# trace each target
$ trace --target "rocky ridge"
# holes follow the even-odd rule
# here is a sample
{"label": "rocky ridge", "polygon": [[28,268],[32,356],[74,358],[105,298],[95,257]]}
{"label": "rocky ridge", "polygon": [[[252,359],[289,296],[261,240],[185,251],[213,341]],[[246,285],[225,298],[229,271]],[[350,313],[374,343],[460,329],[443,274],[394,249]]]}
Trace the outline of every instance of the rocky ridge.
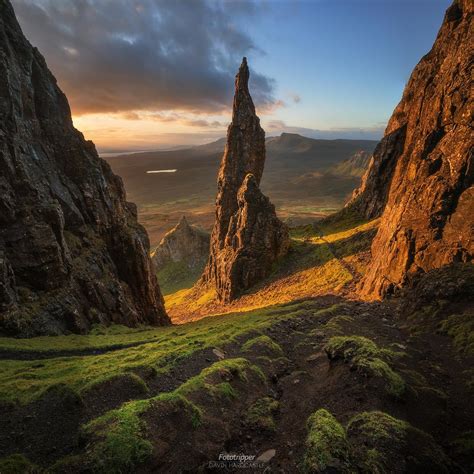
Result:
{"label": "rocky ridge", "polygon": [[74,128],[68,103],[41,55],[24,37],[10,3],[6,0],[0,0],[0,266],[0,332],[24,336],[73,332],[86,332],[95,323],[118,323],[131,326],[139,324],[167,324],[169,320],[164,309],[163,299],[149,257],[149,242],[146,232],[137,222],[136,206],[127,202],[121,179],[113,174],[108,164],[99,158],[92,142],[86,141],[81,133]]}
{"label": "rocky ridge", "polygon": [[339,175],[345,176],[349,176],[362,177],[366,172],[368,168],[370,162],[372,158],[370,153],[363,150],[359,150],[350,157],[344,160],[336,165],[329,168],[329,173]]}
{"label": "rocky ridge", "polygon": [[227,141],[218,176],[218,192],[216,200],[216,219],[211,238],[210,256],[208,264],[203,275],[203,281],[215,286],[219,300],[226,302],[233,300],[241,293],[269,274],[273,263],[287,251],[289,243],[288,231],[286,227],[276,216],[274,207],[259,189],[265,161],[265,134],[260,125],[248,87],[249,73],[246,58],[244,58],[236,78],[232,122],[228,128]]}
{"label": "rocky ridge", "polygon": [[210,237],[207,233],[196,227],[189,224],[185,216],[183,216],[178,224],[165,235],[156,249],[152,252],[152,258],[158,270],[171,262],[184,262],[190,269],[200,265],[203,259],[207,259],[209,253]]}
{"label": "rocky ridge", "polygon": [[466,0],[456,0],[447,11],[441,28],[430,52],[422,58],[412,73],[401,100],[390,119],[383,139],[377,147],[360,189],[356,191],[349,207],[360,212],[368,219],[382,215],[380,227],[372,245],[372,260],[360,290],[365,298],[380,298],[408,282],[412,276],[455,262],[471,262],[474,251],[472,240],[473,230],[472,217],[474,213],[473,164],[474,135],[473,130],[472,66],[474,57],[473,3]]}

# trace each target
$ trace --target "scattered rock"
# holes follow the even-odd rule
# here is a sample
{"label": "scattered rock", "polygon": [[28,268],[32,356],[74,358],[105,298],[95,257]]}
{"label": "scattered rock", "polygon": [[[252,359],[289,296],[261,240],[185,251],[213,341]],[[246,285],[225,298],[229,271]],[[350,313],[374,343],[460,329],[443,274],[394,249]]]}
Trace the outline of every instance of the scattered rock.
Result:
{"label": "scattered rock", "polygon": [[172,262],[183,262],[190,268],[200,267],[207,260],[209,253],[210,235],[197,227],[189,224],[184,215],[178,224],[164,236],[152,254],[152,258],[158,270],[163,267]]}
{"label": "scattered rock", "polygon": [[222,351],[216,348],[215,347],[212,351],[217,358],[221,360],[225,358],[225,353]]}
{"label": "scattered rock", "polygon": [[269,449],[260,455],[256,460],[258,462],[264,462],[266,463],[270,461],[276,454],[276,450],[274,449]]}

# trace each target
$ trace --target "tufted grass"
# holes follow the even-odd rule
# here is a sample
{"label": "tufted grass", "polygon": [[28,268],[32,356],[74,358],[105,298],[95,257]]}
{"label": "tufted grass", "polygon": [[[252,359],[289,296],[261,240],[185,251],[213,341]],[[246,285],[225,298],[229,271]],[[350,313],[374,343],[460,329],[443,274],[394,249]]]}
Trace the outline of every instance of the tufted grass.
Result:
{"label": "tufted grass", "polygon": [[[40,396],[48,387],[58,384],[65,384],[79,393],[114,376],[129,374],[142,368],[151,368],[159,372],[166,372],[180,361],[198,351],[206,348],[219,347],[226,341],[230,342],[250,331],[261,330],[279,321],[293,318],[302,313],[306,314],[318,306],[316,302],[309,300],[291,304],[279,305],[242,313],[234,313],[218,317],[206,318],[186,325],[126,331],[122,328],[109,328],[104,335],[42,337],[25,340],[13,339],[4,344],[11,349],[38,352],[78,349],[105,349],[122,342],[134,341],[137,346],[94,355],[50,358],[30,361],[16,360],[3,360],[0,366],[0,400],[26,403]],[[313,314],[317,317],[319,309],[315,309]]]}

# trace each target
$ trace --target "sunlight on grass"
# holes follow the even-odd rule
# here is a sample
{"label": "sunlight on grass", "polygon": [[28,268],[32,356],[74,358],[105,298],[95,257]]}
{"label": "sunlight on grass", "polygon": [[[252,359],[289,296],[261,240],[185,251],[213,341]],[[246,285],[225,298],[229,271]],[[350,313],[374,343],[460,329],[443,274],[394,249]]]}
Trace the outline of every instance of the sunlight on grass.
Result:
{"label": "sunlight on grass", "polygon": [[294,300],[328,294],[336,294],[356,277],[365,273],[366,263],[359,255],[369,250],[374,235],[379,224],[379,218],[368,222],[353,214],[347,214],[340,219],[302,226],[291,229],[291,248],[289,254],[278,263],[269,278],[230,304],[223,305],[216,301],[214,292],[208,289],[194,288],[179,291],[165,297],[167,309],[173,321],[179,323],[198,319],[204,315],[208,316],[237,311],[249,311],[267,306],[269,302],[280,304]]}
{"label": "sunlight on grass", "polygon": [[[0,369],[0,400],[17,400],[24,403],[37,397],[52,385],[64,383],[80,393],[84,389],[109,379],[113,376],[128,373],[141,368],[152,368],[164,373],[179,361],[199,350],[211,347],[222,347],[223,341],[230,342],[236,337],[245,333],[265,328],[282,320],[293,318],[301,311],[318,313],[316,302],[308,301],[285,305],[276,305],[259,310],[242,313],[235,313],[219,317],[207,318],[181,326],[158,328],[139,331],[130,329],[128,336],[143,344],[138,346],[96,355],[71,357],[62,357],[31,361],[3,360]],[[63,336],[35,338],[27,340],[10,339],[9,344],[25,350],[48,351],[54,348],[66,349],[85,348],[101,348],[112,345],[120,338],[126,338],[127,334],[113,334],[115,330],[109,329],[112,334],[99,336]],[[154,341],[148,342],[151,337]]]}

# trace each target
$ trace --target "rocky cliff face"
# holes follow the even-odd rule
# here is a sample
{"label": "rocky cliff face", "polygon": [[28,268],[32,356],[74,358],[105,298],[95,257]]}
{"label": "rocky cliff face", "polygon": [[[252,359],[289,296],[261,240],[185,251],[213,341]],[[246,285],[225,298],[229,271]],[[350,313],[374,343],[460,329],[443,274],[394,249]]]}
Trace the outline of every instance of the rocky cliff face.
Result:
{"label": "rocky cliff face", "polygon": [[468,0],[456,0],[446,13],[444,21],[431,51],[423,57],[412,73],[401,100],[389,122],[384,139],[378,146],[361,191],[352,204],[370,218],[383,212],[380,227],[372,246],[372,261],[361,287],[361,293],[368,298],[377,298],[392,292],[407,281],[413,275],[431,270],[453,262],[470,262],[474,251],[472,240],[474,207],[473,178],[474,174],[473,159],[474,150],[472,76],[474,33],[473,18],[474,4]]}
{"label": "rocky cliff face", "polygon": [[26,336],[41,334],[57,334],[69,331],[86,332],[93,323],[150,324],[165,324],[169,322],[148,254],[149,244],[145,231],[137,222],[135,205],[126,202],[122,182],[98,156],[93,143],[84,140],[83,135],[73,127],[68,103],[38,50],[32,47],[23,35],[8,0],[0,0],[0,332]]}
{"label": "rocky cliff face", "polygon": [[218,192],[216,200],[216,219],[211,238],[210,258],[203,276],[204,281],[215,285],[218,297],[222,301],[230,301],[270,273],[273,262],[287,251],[289,239],[286,226],[276,218],[274,207],[259,189],[265,161],[265,134],[260,125],[248,87],[249,71],[245,57],[236,77],[232,122],[228,128],[227,141],[218,176]]}
{"label": "rocky cliff face", "polygon": [[405,139],[405,125],[395,129],[393,132],[388,132],[391,122],[389,122],[385,135],[374,151],[366,171],[362,176],[361,186],[353,192],[351,199],[345,207],[354,210],[369,220],[380,216],[384,210],[387,200],[391,182],[396,164],[402,153]]}
{"label": "rocky cliff face", "polygon": [[209,253],[210,238],[209,234],[189,224],[184,215],[178,224],[164,236],[157,248],[153,251],[152,258],[158,271],[171,262],[184,262],[189,268],[193,268],[201,266],[202,271],[203,260],[207,260]]}

